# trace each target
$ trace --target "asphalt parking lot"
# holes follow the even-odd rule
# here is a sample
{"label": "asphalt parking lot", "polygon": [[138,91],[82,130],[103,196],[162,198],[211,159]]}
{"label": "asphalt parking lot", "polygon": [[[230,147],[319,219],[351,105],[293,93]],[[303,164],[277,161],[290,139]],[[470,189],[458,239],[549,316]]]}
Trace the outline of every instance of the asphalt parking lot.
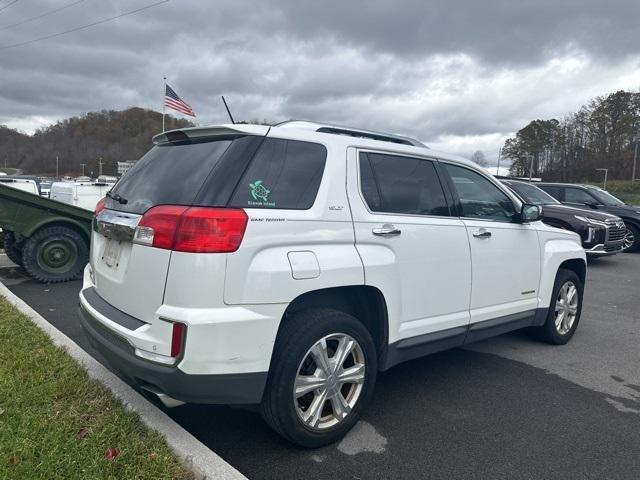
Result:
{"label": "asphalt parking lot", "polygon": [[[313,451],[294,448],[272,433],[255,412],[225,407],[188,405],[169,411],[172,417],[249,478],[360,479],[470,478],[487,479],[640,479],[640,254],[622,254],[590,262],[581,324],[571,342],[563,348],[538,343],[523,332],[515,332],[462,349],[456,349],[402,364],[379,376],[374,399],[362,422],[339,444]],[[55,285],[40,285],[1,257],[0,280],[59,329],[93,354],[79,327],[76,317],[78,282]]]}

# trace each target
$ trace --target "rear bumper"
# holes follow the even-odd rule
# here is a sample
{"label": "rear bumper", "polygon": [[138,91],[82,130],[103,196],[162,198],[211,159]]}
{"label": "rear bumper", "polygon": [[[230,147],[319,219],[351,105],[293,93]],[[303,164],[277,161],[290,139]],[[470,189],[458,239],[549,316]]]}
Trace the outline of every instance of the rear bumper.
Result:
{"label": "rear bumper", "polygon": [[267,378],[267,372],[228,374],[187,374],[178,367],[160,365],[137,357],[134,353],[134,348],[126,339],[104,325],[80,304],[79,311],[81,325],[93,347],[103,355],[109,365],[122,376],[142,387],[147,387],[181,401],[191,403],[228,404],[258,404],[261,400]]}

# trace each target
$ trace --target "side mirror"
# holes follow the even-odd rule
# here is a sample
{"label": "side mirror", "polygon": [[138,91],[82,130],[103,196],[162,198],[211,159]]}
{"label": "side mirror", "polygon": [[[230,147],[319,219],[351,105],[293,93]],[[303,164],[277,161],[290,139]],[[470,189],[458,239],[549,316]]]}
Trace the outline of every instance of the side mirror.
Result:
{"label": "side mirror", "polygon": [[526,203],[522,205],[520,215],[520,219],[522,223],[527,223],[537,221],[543,219],[543,213],[541,205],[527,204]]}
{"label": "side mirror", "polygon": [[594,202],[585,202],[585,205],[593,209],[597,209],[598,208],[598,204]]}

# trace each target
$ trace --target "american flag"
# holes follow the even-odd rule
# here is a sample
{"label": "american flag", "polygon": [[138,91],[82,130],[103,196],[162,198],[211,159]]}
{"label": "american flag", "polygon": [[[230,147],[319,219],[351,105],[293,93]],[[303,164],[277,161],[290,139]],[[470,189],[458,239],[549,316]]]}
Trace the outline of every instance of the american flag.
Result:
{"label": "american flag", "polygon": [[166,88],[164,100],[164,105],[169,108],[176,110],[186,115],[194,117],[196,116],[191,107],[179,97],[173,89],[166,83]]}

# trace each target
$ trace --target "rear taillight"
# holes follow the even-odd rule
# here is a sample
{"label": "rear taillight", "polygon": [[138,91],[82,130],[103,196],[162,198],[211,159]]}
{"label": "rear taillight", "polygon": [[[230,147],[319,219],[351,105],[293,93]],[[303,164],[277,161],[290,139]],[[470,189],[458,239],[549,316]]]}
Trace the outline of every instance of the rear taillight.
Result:
{"label": "rear taillight", "polygon": [[183,252],[200,253],[222,253],[236,251],[241,244],[247,222],[247,216],[245,210],[207,207],[190,207],[163,205],[151,208],[142,217],[135,231],[134,242],[159,248]]}
{"label": "rear taillight", "polygon": [[184,206],[171,206],[167,205],[154,207],[147,211],[141,219],[135,231],[134,238],[135,242],[159,248],[172,250],[174,245],[174,241],[182,214],[189,208]]}
{"label": "rear taillight", "polygon": [[184,344],[184,340],[186,332],[186,325],[181,323],[173,323],[172,332],[171,346],[171,350],[170,357],[178,357],[182,353],[182,349]]}
{"label": "rear taillight", "polygon": [[104,197],[100,199],[96,205],[94,213],[94,216],[96,216],[106,208],[106,197]]}

